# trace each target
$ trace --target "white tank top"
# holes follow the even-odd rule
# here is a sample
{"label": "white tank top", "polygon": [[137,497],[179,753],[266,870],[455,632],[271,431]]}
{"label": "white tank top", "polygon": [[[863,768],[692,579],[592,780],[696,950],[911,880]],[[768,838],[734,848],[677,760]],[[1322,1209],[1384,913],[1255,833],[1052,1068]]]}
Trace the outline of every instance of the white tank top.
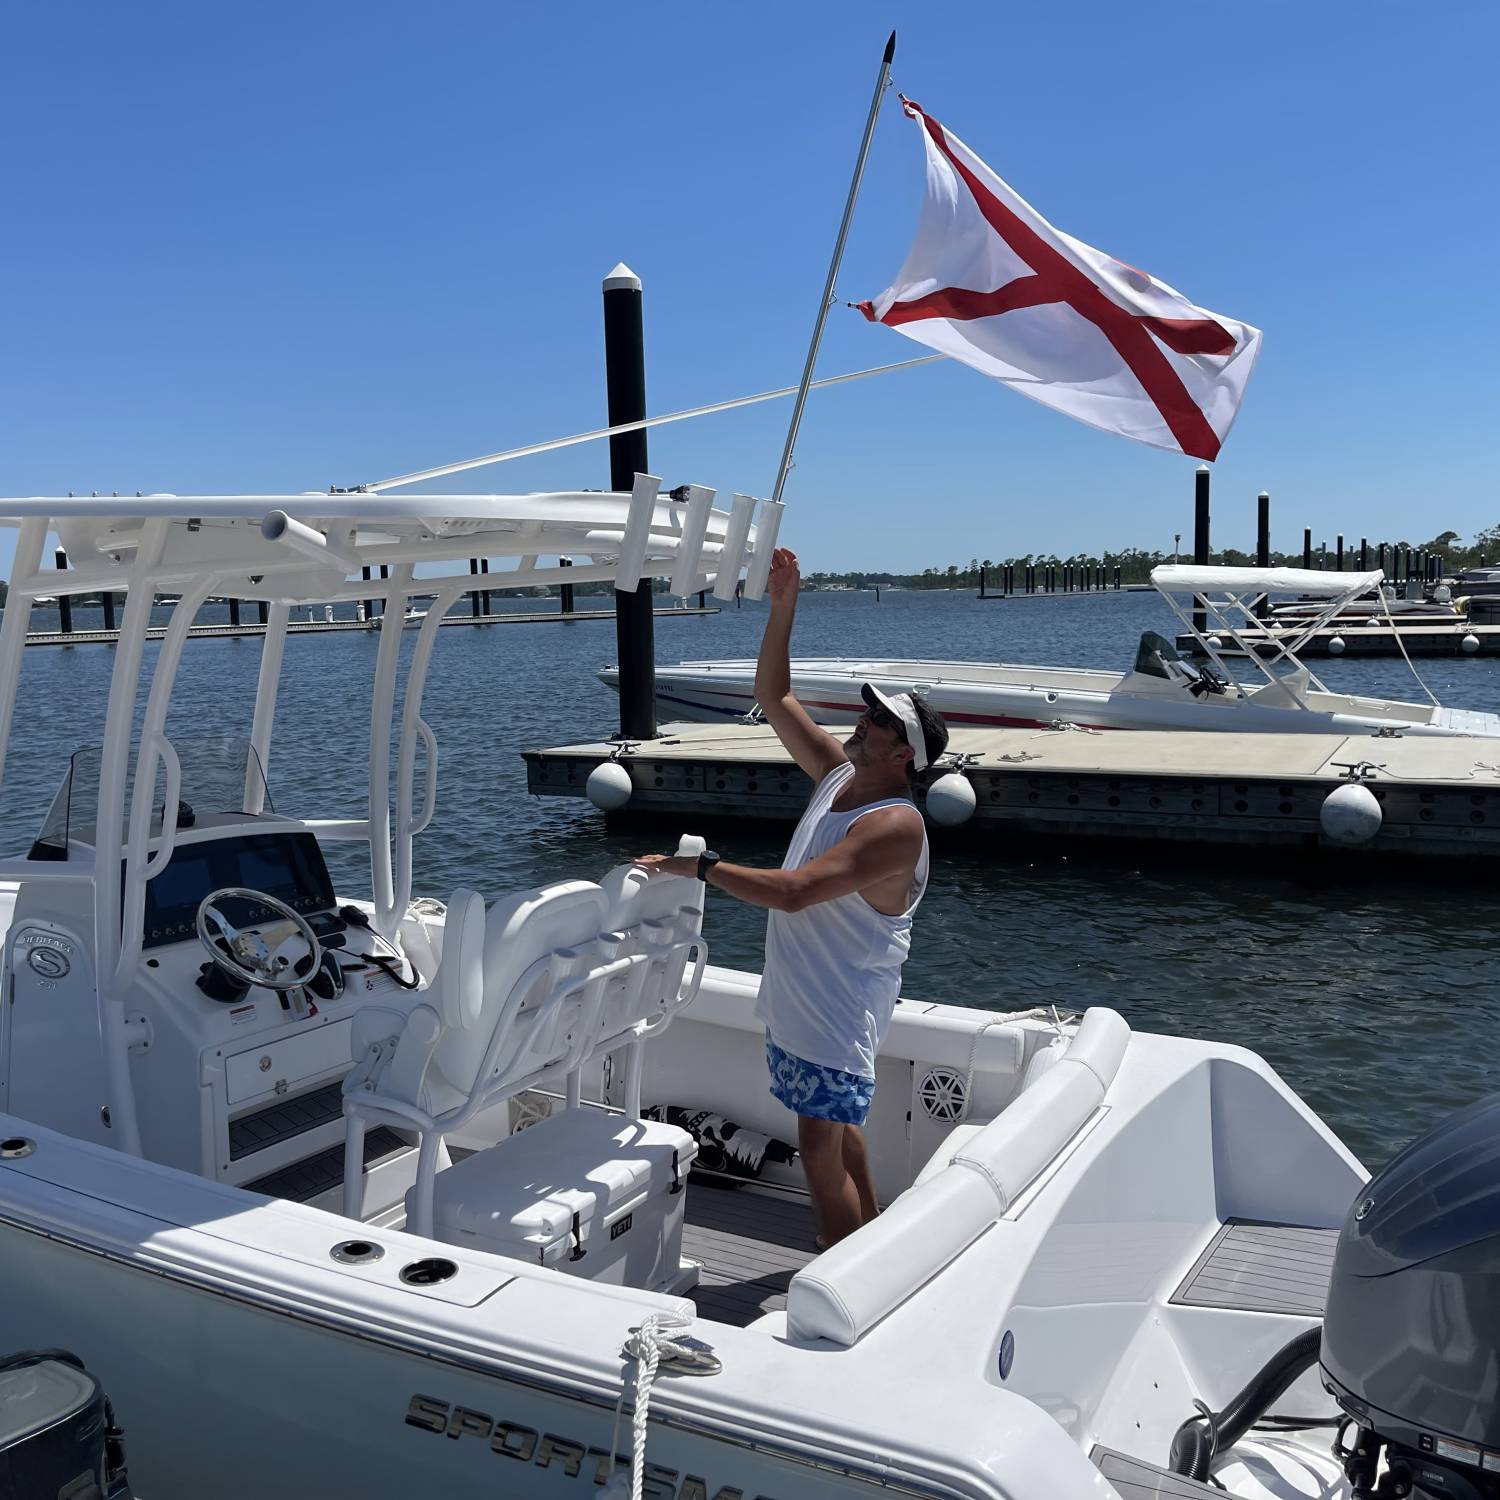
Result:
{"label": "white tank top", "polygon": [[[764,965],[756,1011],[777,1047],[813,1063],[873,1079],[876,1054],[888,1029],[898,995],[901,966],[909,950],[912,915],[925,892],[929,861],[925,827],[909,907],[896,917],[879,912],[858,891],[791,912],[769,911]],[[914,806],[905,798],[884,799],[844,812],[832,811],[832,803],[855,772],[848,762],[831,770],[817,787],[794,833],[782,869],[797,870],[834,847],[861,816],[888,806]]]}

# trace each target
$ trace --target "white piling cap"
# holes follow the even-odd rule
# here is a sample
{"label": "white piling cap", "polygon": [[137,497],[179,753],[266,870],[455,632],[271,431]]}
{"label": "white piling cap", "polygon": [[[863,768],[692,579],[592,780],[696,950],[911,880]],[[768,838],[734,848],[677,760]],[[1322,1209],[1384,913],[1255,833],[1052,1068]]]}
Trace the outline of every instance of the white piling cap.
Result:
{"label": "white piling cap", "polygon": [[623,289],[642,290],[642,284],[639,277],[622,261],[615,266],[603,281],[603,290]]}

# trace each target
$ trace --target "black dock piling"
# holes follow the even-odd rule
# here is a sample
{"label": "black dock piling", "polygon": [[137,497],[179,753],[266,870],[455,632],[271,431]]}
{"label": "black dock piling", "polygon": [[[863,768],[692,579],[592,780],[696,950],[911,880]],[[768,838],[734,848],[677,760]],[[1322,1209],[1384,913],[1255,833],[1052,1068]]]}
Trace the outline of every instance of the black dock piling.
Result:
{"label": "black dock piling", "polygon": [[1336,538],[1336,571],[1344,571],[1344,538],[1342,534],[1338,534]]}
{"label": "black dock piling", "polygon": [[268,602],[264,600],[257,600],[257,606],[260,625],[266,625],[268,622]]}
{"label": "black dock piling", "polygon": [[[1208,564],[1210,553],[1210,496],[1211,472],[1207,465],[1200,465],[1195,474],[1194,557],[1195,565],[1204,566]],[[1193,611],[1194,628],[1201,632],[1205,630],[1207,623],[1206,613],[1201,607]]]}
{"label": "black dock piling", "polygon": [[1312,564],[1312,534],[1310,528],[1304,528],[1303,557],[1303,569],[1311,569]]}
{"label": "black dock piling", "polygon": [[[642,283],[622,261],[603,282],[604,324],[608,425],[615,426],[644,420],[647,416],[643,324]],[[652,583],[648,577],[631,593],[615,590],[621,738],[650,739],[656,736]],[[648,444],[644,428],[610,437],[611,489],[631,492],[636,474],[648,472]]]}
{"label": "black dock piling", "polygon": [[[491,613],[491,592],[487,589],[482,589],[481,594],[482,611],[485,618]],[[480,558],[480,570],[481,576],[487,576],[489,572],[488,558]]]}
{"label": "black dock piling", "polygon": [[1367,538],[1361,536],[1359,555],[1360,560],[1359,565],[1361,571],[1368,571],[1369,562],[1368,561],[1369,551]]}
{"label": "black dock piling", "polygon": [[[64,592],[59,594],[58,603],[61,632],[69,635],[73,630],[72,614],[72,596]],[[67,556],[64,548],[57,548],[55,555],[56,568],[60,571],[67,570]]]}
{"label": "black dock piling", "polygon": [[[469,596],[472,617],[477,620],[480,616],[481,611],[480,602],[480,594],[478,590],[471,590]],[[472,557],[468,560],[470,576],[477,577],[479,573],[479,562],[477,558]]]}
{"label": "black dock piling", "polygon": [[[364,617],[366,621],[372,621],[374,617],[374,601],[366,599],[363,603]],[[367,582],[371,581],[371,570],[370,565],[362,565],[361,574],[362,581]],[[262,614],[262,621],[264,624],[264,614]]]}
{"label": "black dock piling", "polygon": [[[570,614],[574,612],[574,586],[569,583],[562,583],[560,587],[560,609],[563,614]],[[573,561],[571,557],[559,557],[559,567],[573,567]],[[703,607],[703,595],[699,593],[700,607]]]}
{"label": "black dock piling", "polygon": [[[231,626],[239,626],[241,622],[240,601],[237,597],[229,597],[228,602],[229,618]],[[106,619],[106,628],[111,628],[112,623],[107,614]]]}

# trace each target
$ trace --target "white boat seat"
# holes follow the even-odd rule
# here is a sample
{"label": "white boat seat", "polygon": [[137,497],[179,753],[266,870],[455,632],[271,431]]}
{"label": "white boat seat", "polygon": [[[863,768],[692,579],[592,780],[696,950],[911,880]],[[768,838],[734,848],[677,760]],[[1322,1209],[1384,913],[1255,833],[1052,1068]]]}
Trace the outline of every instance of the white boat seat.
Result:
{"label": "white boat seat", "polygon": [[[660,1033],[698,993],[708,959],[708,947],[701,934],[705,886],[694,878],[650,875],[638,865],[622,865],[609,872],[600,883],[607,902],[605,921],[614,936],[613,954],[642,957],[646,961],[630,973],[611,980],[605,989],[597,1030],[584,1062],[627,1046],[624,1111],[628,1118],[640,1118],[643,1043]],[[693,840],[684,839],[678,853],[687,852]],[[570,1079],[570,1103],[578,1084]]]}
{"label": "white boat seat", "polygon": [[[1129,1040],[1129,1025],[1113,1010],[1097,1007],[1086,1012],[1073,1038],[1054,1038],[1035,1050],[1026,1065],[1019,1095],[990,1125],[1009,1119],[1013,1126],[1022,1117],[1014,1113],[1020,1101],[1042,1084],[1060,1062],[1065,1060],[1086,1066],[1098,1081],[1100,1099],[1112,1081]],[[1040,1149],[1052,1145],[1052,1138],[1071,1116],[1078,1116],[1075,1125],[1058,1147],[1066,1142],[1097,1105],[1098,1099],[1083,1109],[1083,1096],[1092,1092],[1086,1085],[1072,1092],[1073,1102],[1059,1109],[1059,1086],[1055,1086],[1027,1108],[1029,1112],[1048,1113],[1051,1117],[1039,1137]],[[931,1179],[961,1153],[969,1151],[987,1125],[964,1123],[950,1131],[914,1180],[918,1183]],[[1028,1147],[1015,1162],[1022,1171],[1035,1153]],[[1022,1188],[1012,1185],[1008,1197],[1013,1198]],[[1014,1185],[1014,1171],[1004,1174]]]}
{"label": "white boat seat", "polygon": [[931,1179],[900,1194],[880,1216],[817,1257],[790,1279],[786,1311],[788,1333],[795,1338],[822,1338],[848,1347],[943,1269],[999,1218],[995,1196],[982,1176],[951,1164]]}
{"label": "white boat seat", "polygon": [[795,1335],[852,1344],[971,1244],[985,1228],[1011,1209],[1018,1197],[1065,1148],[1101,1104],[1126,1052],[1130,1027],[1115,1011],[1090,1009],[1061,1057],[988,1124],[956,1126],[909,1190],[899,1195],[882,1215],[824,1253],[791,1279],[787,1305],[789,1330]]}
{"label": "white boat seat", "polygon": [[535,1085],[548,1074],[575,1070],[594,1035],[604,986],[613,978],[645,965],[646,959],[610,955],[604,941],[605,895],[597,885],[576,880],[521,893],[486,909],[476,892],[459,890],[448,903],[441,963],[431,985],[393,1033],[368,1043],[344,1083],[345,1145],[345,1214],[359,1219],[363,1200],[362,1152],[365,1129],[376,1122],[416,1131],[420,1140],[414,1232],[431,1235],[431,1185],[445,1137],[481,1111]]}

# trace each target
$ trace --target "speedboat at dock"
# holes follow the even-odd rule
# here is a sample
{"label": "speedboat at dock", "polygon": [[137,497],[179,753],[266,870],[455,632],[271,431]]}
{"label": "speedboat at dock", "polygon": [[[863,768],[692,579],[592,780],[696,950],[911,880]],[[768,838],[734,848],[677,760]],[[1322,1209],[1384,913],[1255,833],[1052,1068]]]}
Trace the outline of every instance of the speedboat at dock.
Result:
{"label": "speedboat at dock", "polygon": [[[987,727],[1044,727],[1061,723],[1094,729],[1230,732],[1500,736],[1498,714],[1334,692],[1324,685],[1296,655],[1298,649],[1356,599],[1380,585],[1382,574],[1172,565],[1155,568],[1150,580],[1201,648],[1203,666],[1183,659],[1169,641],[1152,631],[1143,635],[1130,673],[1025,664],[864,658],[796,658],[791,662],[793,691],[816,722],[851,724],[864,709],[860,688],[867,680],[884,692],[917,692],[927,698],[951,724]],[[723,722],[756,713],[753,659],[688,661],[655,669],[658,716],[664,720]],[[1276,593],[1309,595],[1318,606],[1277,633],[1274,650],[1265,646],[1256,609]],[[618,669],[610,665],[597,675],[618,691]],[[1241,634],[1258,642],[1254,651],[1243,645]],[[1238,674],[1230,660],[1243,659]]]}

